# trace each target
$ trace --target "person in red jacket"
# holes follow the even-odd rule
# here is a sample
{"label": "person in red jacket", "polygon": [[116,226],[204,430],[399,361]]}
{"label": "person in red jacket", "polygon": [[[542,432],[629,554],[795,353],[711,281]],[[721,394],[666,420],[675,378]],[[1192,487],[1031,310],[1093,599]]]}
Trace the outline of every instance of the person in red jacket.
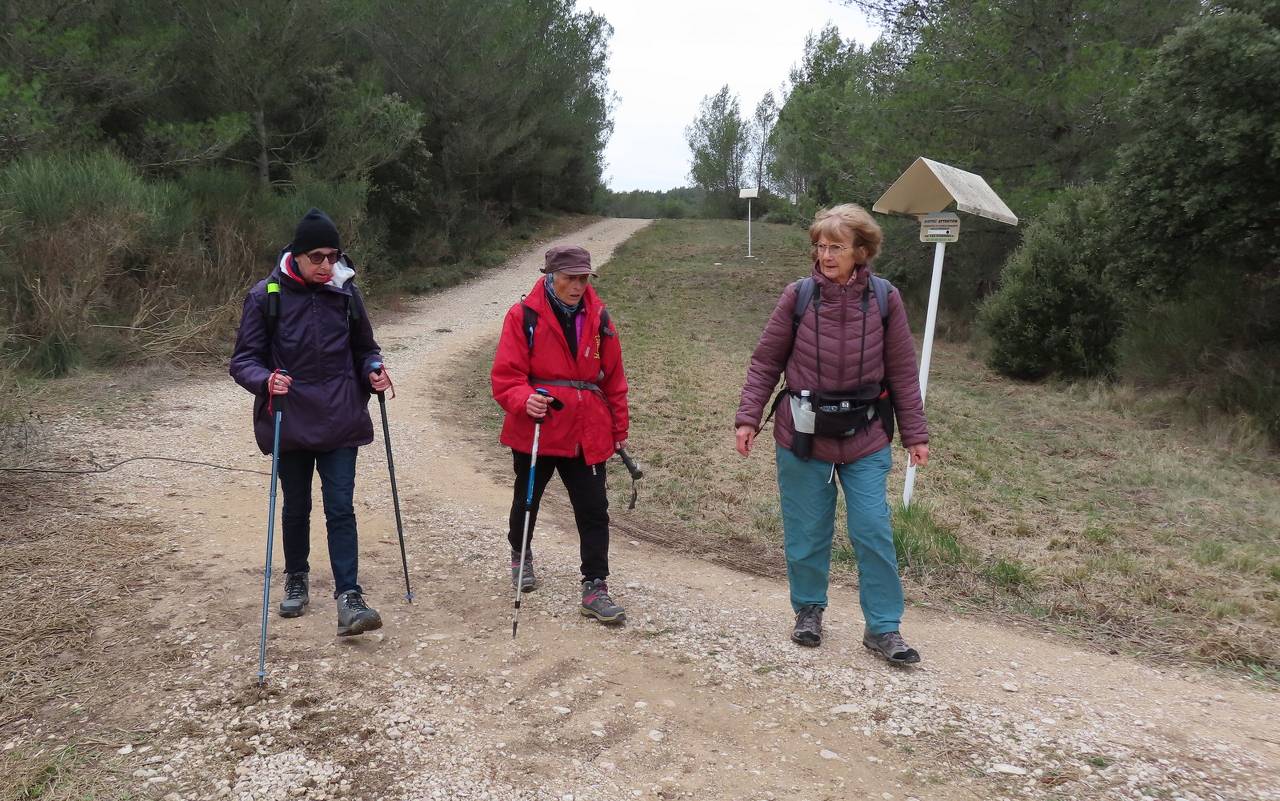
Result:
{"label": "person in red jacket", "polygon": [[[511,569],[513,588],[519,579],[526,497],[536,422],[541,424],[521,591],[528,592],[537,586],[533,565],[532,531],[542,494],[553,473],[559,472],[573,508],[580,541],[582,585],[581,613],[606,623],[623,622],[625,611],[611,597],[607,586],[609,522],[604,462],[626,445],[629,419],[626,382],[617,332],[589,280],[595,275],[588,251],[578,246],[559,246],[546,251],[543,273],[527,296],[507,311],[491,373],[492,395],[506,413],[499,441],[512,449],[515,477],[508,536],[512,554]],[[542,388],[564,406],[554,409],[550,398],[535,391]]]}

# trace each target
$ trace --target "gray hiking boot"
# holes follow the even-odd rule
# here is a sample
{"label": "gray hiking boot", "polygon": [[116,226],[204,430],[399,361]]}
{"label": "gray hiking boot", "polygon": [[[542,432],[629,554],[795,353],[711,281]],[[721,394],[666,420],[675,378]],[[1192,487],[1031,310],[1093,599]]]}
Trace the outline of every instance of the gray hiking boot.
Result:
{"label": "gray hiking boot", "polygon": [[602,622],[609,623],[625,622],[625,613],[622,607],[614,602],[609,594],[607,584],[604,579],[595,579],[582,582],[582,597],[580,609],[581,615],[593,617]]}
{"label": "gray hiking boot", "polygon": [[808,647],[816,647],[821,644],[822,636],[822,619],[824,608],[817,605],[805,605],[797,612],[795,624],[791,637],[792,641],[800,645]]}
{"label": "gray hiking boot", "polygon": [[863,643],[866,648],[883,657],[893,664],[915,664],[920,662],[920,655],[916,650],[908,646],[898,631],[894,631],[881,634],[872,634],[864,629]]}
{"label": "gray hiking boot", "polygon": [[521,573],[520,554],[513,553],[511,561],[511,585],[513,589],[520,583],[521,592],[529,592],[537,587],[537,580],[534,570],[532,553],[525,553],[523,576]]}
{"label": "gray hiking boot", "polygon": [[279,615],[284,618],[291,618],[301,616],[309,602],[309,573],[301,572],[287,573],[284,591],[284,597],[279,606]]}
{"label": "gray hiking boot", "polygon": [[365,602],[360,592],[356,590],[350,590],[343,593],[337,598],[338,628],[337,632],[338,636],[347,636],[356,635],[381,628],[382,621],[377,611],[369,607]]}

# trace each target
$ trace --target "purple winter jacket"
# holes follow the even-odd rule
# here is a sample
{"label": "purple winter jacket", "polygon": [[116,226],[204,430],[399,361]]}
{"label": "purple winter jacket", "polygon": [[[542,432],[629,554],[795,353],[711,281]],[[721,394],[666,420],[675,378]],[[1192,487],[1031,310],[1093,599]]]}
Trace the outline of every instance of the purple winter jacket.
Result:
{"label": "purple winter jacket", "polygon": [[[373,364],[382,358],[363,304],[351,281],[355,273],[346,256],[334,266],[334,279],[326,285],[307,285],[298,278],[287,250],[280,257],[270,278],[258,282],[247,294],[229,371],[235,381],[255,396],[253,415],[256,442],[264,454],[272,453],[274,418],[268,413],[266,385],[273,369],[285,369],[293,379],[282,417],[280,451],[301,450],[324,451],[369,444],[374,436],[368,406],[371,390],[367,380]],[[274,341],[269,348],[266,316],[268,279],[280,283],[280,315]],[[348,303],[359,313],[351,316]]]}
{"label": "purple winter jacket", "polygon": [[[915,347],[901,298],[896,289],[890,293],[887,325],[883,325],[874,291],[869,293],[865,325],[860,304],[871,273],[868,265],[859,265],[849,283],[840,286],[823,275],[815,263],[812,273],[822,297],[817,317],[821,319],[821,339],[816,338],[814,303],[810,305],[792,339],[792,319],[797,290],[794,282],[786,287],[769,319],[752,355],[734,424],[759,427],[784,367],[788,388],[797,391],[806,389],[840,393],[868,384],[887,383],[893,402],[899,434],[904,447],[928,442],[928,431],[920,393]],[[889,441],[878,419],[850,438],[813,437],[812,459],[847,464],[884,448]],[[790,450],[794,430],[790,405],[784,395],[775,415],[774,440]],[[817,346],[821,342],[821,387],[817,387]],[[863,367],[859,376],[860,353]]]}

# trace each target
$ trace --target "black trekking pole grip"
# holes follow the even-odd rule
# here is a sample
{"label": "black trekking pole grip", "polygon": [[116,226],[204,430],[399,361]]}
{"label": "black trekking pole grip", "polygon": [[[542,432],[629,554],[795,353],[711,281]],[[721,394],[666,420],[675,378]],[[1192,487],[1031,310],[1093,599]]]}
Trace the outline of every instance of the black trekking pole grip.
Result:
{"label": "black trekking pole grip", "polygon": [[634,481],[643,478],[643,472],[636,461],[631,457],[625,448],[619,448],[616,452],[620,457],[631,476]]}
{"label": "black trekking pole grip", "polygon": [[552,410],[558,411],[564,409],[564,403],[553,395],[545,387],[538,387],[533,391],[537,394],[547,398],[549,402],[549,407],[545,415],[548,419]]}
{"label": "black trekking pole grip", "polygon": [[637,481],[643,477],[643,473],[638,464],[628,453],[625,448],[617,448],[616,452],[623,462],[631,477],[632,489],[632,495],[628,505],[628,510],[634,510],[638,498]]}
{"label": "black trekking pole grip", "polygon": [[[286,411],[288,393],[277,395],[271,392],[271,386],[268,387],[269,398],[273,412],[282,414]],[[288,376],[288,370],[279,369],[281,370],[274,371],[269,379],[269,383],[274,380],[276,374]]]}

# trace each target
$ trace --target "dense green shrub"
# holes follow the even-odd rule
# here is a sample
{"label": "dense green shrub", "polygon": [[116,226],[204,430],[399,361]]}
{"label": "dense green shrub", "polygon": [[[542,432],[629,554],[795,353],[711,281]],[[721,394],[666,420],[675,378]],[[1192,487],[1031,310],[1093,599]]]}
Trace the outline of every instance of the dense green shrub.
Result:
{"label": "dense green shrub", "polygon": [[1142,386],[1174,388],[1188,411],[1206,423],[1241,415],[1250,416],[1274,443],[1280,443],[1280,288],[1280,115],[1280,5],[1256,0],[1231,0],[1213,7],[1167,39],[1131,99],[1132,114],[1145,124],[1121,149],[1110,183],[1115,222],[1122,231],[1114,273],[1134,291],[1120,352],[1119,375]]}
{"label": "dense green shrub", "polygon": [[[1252,273],[1264,273],[1276,281],[1280,270],[1280,122],[1280,27],[1256,14],[1225,10],[1208,13],[1169,37],[1159,51],[1155,63],[1131,97],[1132,116],[1143,121],[1143,126],[1120,150],[1112,184],[1117,197],[1116,212],[1123,218],[1129,254],[1124,266],[1132,280],[1154,293],[1177,293],[1194,259],[1211,261],[1216,272],[1234,282]],[[1280,310],[1274,311],[1271,321],[1280,320]]]}
{"label": "dense green shrub", "polygon": [[1052,374],[1067,376],[1091,376],[1109,373],[1115,366],[1115,340],[1120,329],[1123,304],[1104,276],[1111,255],[1108,240],[1108,213],[1101,189],[1090,187],[1068,191],[1027,228],[1022,243],[1001,271],[1001,288],[982,305],[978,321],[992,343],[987,360],[995,370],[1016,378],[1037,378]]}

